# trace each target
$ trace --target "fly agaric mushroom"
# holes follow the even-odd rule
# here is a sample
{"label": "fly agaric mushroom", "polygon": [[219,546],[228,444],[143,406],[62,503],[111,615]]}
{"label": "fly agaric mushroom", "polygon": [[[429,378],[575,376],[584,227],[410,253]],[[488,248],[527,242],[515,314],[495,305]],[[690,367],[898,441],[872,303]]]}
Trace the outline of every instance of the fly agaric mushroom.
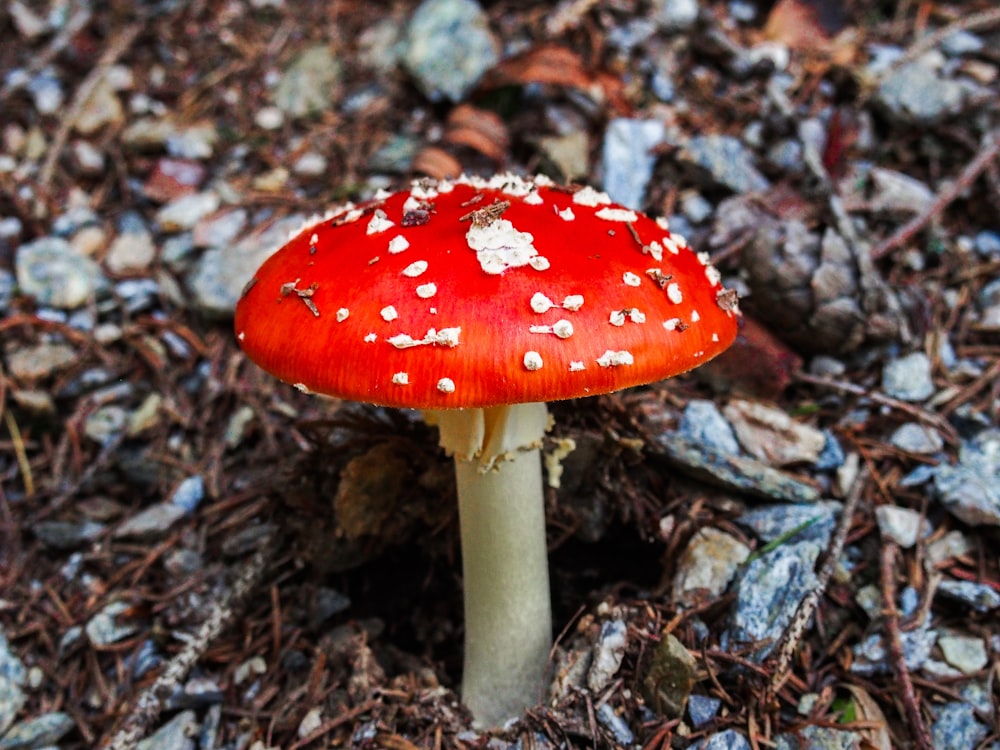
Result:
{"label": "fly agaric mushroom", "polygon": [[552,641],[540,447],[549,420],[545,402],[611,392],[683,373],[714,357],[732,344],[737,328],[735,295],[721,287],[718,271],[661,222],[612,203],[606,194],[588,188],[560,188],[541,175],[530,180],[507,174],[487,180],[465,177],[452,181],[416,181],[409,191],[379,195],[367,204],[346,206],[311,221],[263,264],[245,290],[236,308],[235,329],[242,349],[259,366],[301,390],[383,405],[420,409],[439,428],[441,445],[454,456],[457,476],[466,620],[463,698],[479,724],[493,727],[517,716],[540,697]]}

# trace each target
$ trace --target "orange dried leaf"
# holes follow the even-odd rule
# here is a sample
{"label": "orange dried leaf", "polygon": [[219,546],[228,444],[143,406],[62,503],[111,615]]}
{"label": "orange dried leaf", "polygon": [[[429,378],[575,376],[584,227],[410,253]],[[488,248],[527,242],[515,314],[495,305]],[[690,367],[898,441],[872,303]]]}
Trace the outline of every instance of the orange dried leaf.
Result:
{"label": "orange dried leaf", "polygon": [[448,128],[444,137],[448,143],[472,148],[497,163],[504,163],[509,147],[509,134],[506,126],[499,116],[492,112],[474,107],[467,104],[457,106],[449,115],[447,120]]}
{"label": "orange dried leaf", "polygon": [[458,177],[463,171],[461,163],[453,156],[439,147],[429,146],[424,148],[414,157],[411,167],[413,172],[440,180]]}

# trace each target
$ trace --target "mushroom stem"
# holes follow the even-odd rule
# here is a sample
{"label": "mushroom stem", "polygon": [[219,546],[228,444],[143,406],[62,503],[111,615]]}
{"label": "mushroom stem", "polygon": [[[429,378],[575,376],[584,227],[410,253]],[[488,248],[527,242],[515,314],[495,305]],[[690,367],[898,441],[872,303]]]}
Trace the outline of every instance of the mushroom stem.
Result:
{"label": "mushroom stem", "polygon": [[[427,416],[441,429],[441,444],[455,455],[463,565],[466,633],[462,696],[479,726],[498,727],[540,701],[552,642],[552,625],[541,465],[539,446],[548,419],[544,404],[533,403],[485,409],[436,411]],[[461,450],[471,442],[483,446],[477,450]]]}

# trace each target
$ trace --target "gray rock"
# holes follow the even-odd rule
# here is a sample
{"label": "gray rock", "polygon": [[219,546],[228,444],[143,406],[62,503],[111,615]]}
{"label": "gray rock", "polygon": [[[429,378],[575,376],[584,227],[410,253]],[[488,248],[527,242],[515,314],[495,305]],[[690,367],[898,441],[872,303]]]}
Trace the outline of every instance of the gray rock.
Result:
{"label": "gray rock", "polygon": [[882,380],[882,388],[888,395],[901,400],[911,402],[924,401],[934,394],[935,390],[931,375],[931,361],[925,353],[917,351],[888,362],[883,369]]}
{"label": "gray rock", "polygon": [[193,475],[183,480],[170,497],[169,502],[182,508],[185,513],[189,514],[194,512],[204,497],[205,492],[204,481],[201,475]]}
{"label": "gray rock", "polygon": [[77,308],[90,301],[105,284],[100,268],[96,262],[75,252],[67,241],[59,237],[43,237],[19,248],[16,255],[15,272],[20,293],[34,297],[41,306],[69,310]]}
{"label": "gray rock", "polygon": [[302,215],[293,215],[274,222],[269,226],[254,232],[237,243],[211,249],[204,253],[195,265],[187,281],[192,300],[198,312],[216,317],[231,317],[243,288],[266,258],[287,241],[290,232],[300,228],[303,220]]}
{"label": "gray rock", "polygon": [[0,740],[0,750],[30,750],[47,746],[55,745],[61,738],[75,727],[75,722],[68,714],[61,712],[51,712],[15,724]]}
{"label": "gray rock", "polygon": [[444,99],[459,102],[475,86],[486,71],[495,65],[499,58],[499,44],[489,28],[487,16],[474,0],[424,0],[413,14],[406,28],[403,57],[404,65],[426,96],[433,101]]}
{"label": "gray rock", "polygon": [[775,744],[776,750],[855,750],[860,747],[864,747],[861,735],[854,732],[812,725],[801,728],[794,734],[782,734],[775,737]]}
{"label": "gray rock", "polygon": [[693,727],[698,729],[713,720],[718,714],[721,705],[721,699],[698,694],[689,695],[687,707],[688,716]]}
{"label": "gray rock", "polygon": [[736,585],[736,599],[729,623],[723,637],[724,647],[728,649],[747,647],[753,649],[749,657],[759,663],[771,653],[805,595],[816,586],[815,563],[824,546],[812,540],[785,543],[745,565]]}
{"label": "gray rock", "polygon": [[304,49],[294,60],[282,76],[273,93],[272,100],[277,107],[292,117],[300,118],[331,110],[340,84],[341,72],[341,65],[334,55],[330,45],[321,44]]}
{"label": "gray rock", "polygon": [[4,315],[8,310],[16,289],[16,280],[14,274],[4,269],[0,269],[0,315]]}
{"label": "gray rock", "polygon": [[966,675],[972,675],[985,667],[988,661],[988,655],[983,639],[978,637],[957,634],[939,635],[937,642],[946,662],[953,667]]}
{"label": "gray rock", "polygon": [[666,431],[656,436],[656,446],[667,461],[680,470],[700,480],[709,482],[734,491],[768,499],[796,503],[811,503],[820,500],[819,492],[815,487],[779,470],[753,459],[740,456],[726,456],[707,451],[697,443],[670,431]]}
{"label": "gray rock", "polygon": [[588,688],[595,694],[600,692],[609,685],[620,668],[628,642],[626,624],[621,620],[603,622],[598,641],[594,646],[591,664],[587,677]]}
{"label": "gray rock", "polygon": [[171,502],[160,502],[146,508],[128,519],[115,530],[113,536],[117,538],[137,538],[146,539],[153,538],[163,535],[176,522],[188,514],[187,509],[182,505]]}
{"label": "gray rock", "polygon": [[916,511],[906,508],[888,505],[876,507],[876,516],[880,534],[884,537],[892,540],[905,549],[913,547],[919,539],[931,533],[932,529],[928,521]]}
{"label": "gray rock", "polygon": [[129,414],[127,410],[120,406],[114,404],[110,404],[98,408],[88,415],[84,422],[83,432],[86,437],[103,446],[118,438],[125,430],[128,424]]}
{"label": "gray rock", "polygon": [[969,703],[953,701],[937,707],[933,711],[935,717],[931,727],[932,744],[936,748],[978,748],[989,732],[989,728],[977,719],[975,707]]}
{"label": "gray rock", "polygon": [[[872,633],[853,648],[854,658],[851,667],[852,672],[867,676],[890,674],[892,669],[884,638],[881,633]],[[902,631],[900,641],[907,669],[918,671],[929,658],[937,637],[936,631],[930,629],[926,622],[914,629]]]}
{"label": "gray rock", "polygon": [[739,140],[731,136],[713,134],[691,138],[679,151],[678,158],[706,171],[712,181],[728,188],[737,193],[742,193],[767,189],[771,184],[754,166],[752,155]]}
{"label": "gray rock", "polygon": [[53,115],[62,108],[65,96],[62,83],[55,72],[51,67],[46,67],[31,78],[27,85],[27,90],[32,97],[35,108],[40,115]]}
{"label": "gray rock", "polygon": [[218,133],[214,124],[210,121],[200,123],[184,127],[176,127],[171,124],[164,134],[164,145],[168,154],[176,158],[189,159],[206,159],[212,157],[214,146],[218,139]]}
{"label": "gray rock", "polygon": [[200,220],[213,213],[219,208],[221,202],[220,195],[211,190],[182,196],[172,200],[160,208],[156,215],[156,220],[162,230],[169,232],[191,230]]}
{"label": "gray rock", "polygon": [[616,742],[621,746],[631,746],[634,742],[634,735],[624,720],[616,714],[610,703],[604,701],[596,712],[596,717],[599,722],[612,732]]}
{"label": "gray rock", "polygon": [[88,621],[85,627],[86,634],[91,643],[96,646],[107,646],[130,636],[139,630],[139,625],[133,622],[119,621],[118,617],[131,609],[131,605],[122,601],[115,601],[108,604]]}
{"label": "gray rock", "polygon": [[960,602],[980,613],[986,613],[1000,608],[1000,592],[988,585],[970,581],[942,580],[937,589],[937,593],[949,598]]}
{"label": "gray rock", "polygon": [[738,456],[741,451],[731,426],[713,401],[701,399],[692,399],[684,409],[678,426],[679,434],[694,443],[702,445],[707,451],[726,456]]}
{"label": "gray rock", "polygon": [[75,348],[67,344],[42,341],[37,344],[23,346],[12,351],[7,358],[7,366],[11,375],[21,382],[42,380],[70,366],[77,358],[79,354]]}
{"label": "gray rock", "polygon": [[974,241],[974,246],[977,253],[986,258],[1000,258],[1000,233],[993,231],[985,230],[976,234]]}
{"label": "gray rock", "polygon": [[722,732],[711,735],[692,747],[695,750],[751,750],[751,746],[747,738],[735,730],[730,729]]}
{"label": "gray rock", "polygon": [[699,9],[698,0],[657,0],[653,4],[653,12],[655,20],[662,28],[673,31],[678,31],[690,28],[697,21]]}
{"label": "gray rock", "polygon": [[0,737],[4,734],[12,724],[26,701],[27,697],[22,689],[27,680],[27,670],[22,662],[10,649],[4,632],[0,628]]}
{"label": "gray rock", "polygon": [[875,95],[877,101],[893,116],[901,120],[925,124],[932,123],[946,116],[961,112],[967,101],[976,91],[976,87],[969,81],[943,78],[938,54],[932,53],[911,63],[905,64],[890,73],[880,82]]}
{"label": "gray rock", "polygon": [[152,264],[156,254],[156,248],[151,234],[145,230],[135,232],[125,232],[117,236],[110,245],[104,260],[105,265],[109,272],[115,275],[121,275],[145,271]]}
{"label": "gray rock", "polygon": [[694,534],[678,561],[673,583],[673,595],[675,603],[684,606],[691,606],[716,598],[726,590],[738,569],[750,555],[751,549],[731,535],[712,527],[704,527]]}
{"label": "gray rock", "polygon": [[815,463],[826,444],[826,435],[816,428],[792,419],[784,410],[759,402],[733,398],[722,410],[743,448],[754,457],[771,465],[782,466],[801,463]]}
{"label": "gray rock", "polygon": [[970,32],[963,30],[959,30],[950,34],[941,41],[941,48],[944,53],[950,56],[960,56],[978,53],[983,49],[984,45],[982,38]]}
{"label": "gray rock", "polygon": [[902,424],[890,437],[890,443],[895,447],[911,453],[927,455],[936,453],[944,447],[944,441],[940,434],[933,428],[916,422]]}
{"label": "gray rock", "polygon": [[93,521],[76,522],[64,521],[39,521],[32,526],[32,530],[36,537],[45,545],[57,549],[71,549],[94,540],[106,530],[105,524]]}
{"label": "gray rock", "polygon": [[647,185],[652,176],[656,155],[653,149],[664,141],[666,127],[661,119],[647,119],[615,118],[607,125],[603,145],[603,174],[602,187],[614,201],[630,208],[637,209],[641,208]]}
{"label": "gray rock", "polygon": [[763,506],[746,512],[737,518],[737,523],[751,530],[762,542],[769,543],[786,537],[798,540],[813,540],[825,545],[828,541],[842,507],[841,503],[834,501],[824,501],[810,504],[780,504]]}
{"label": "gray rock", "polygon": [[152,735],[141,741],[136,745],[136,750],[195,750],[198,727],[195,712],[191,710],[185,710],[176,715]]}
{"label": "gray rock", "polygon": [[948,511],[964,522],[974,526],[982,524],[1000,526],[1000,429],[993,428],[981,431],[973,440],[962,440],[959,451],[959,463],[955,465],[942,464],[938,466],[934,477],[935,489]]}

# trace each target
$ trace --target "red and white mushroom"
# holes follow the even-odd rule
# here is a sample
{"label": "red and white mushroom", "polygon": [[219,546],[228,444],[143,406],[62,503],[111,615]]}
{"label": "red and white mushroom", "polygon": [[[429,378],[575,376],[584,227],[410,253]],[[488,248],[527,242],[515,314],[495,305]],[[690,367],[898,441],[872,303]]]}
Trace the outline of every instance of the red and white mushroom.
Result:
{"label": "red and white mushroom", "polygon": [[539,449],[549,419],[544,402],[611,392],[683,373],[711,359],[732,344],[737,328],[735,295],[722,287],[716,269],[662,222],[612,203],[606,195],[591,188],[563,188],[540,176],[530,180],[507,174],[493,178],[414,182],[411,189],[342,208],[309,223],[261,266],[236,306],[235,328],[242,350],[262,368],[302,390],[378,404],[421,409],[440,430],[442,446],[456,457],[466,611],[466,647],[462,694],[480,724],[497,726],[540,698],[551,641],[551,620]]}

